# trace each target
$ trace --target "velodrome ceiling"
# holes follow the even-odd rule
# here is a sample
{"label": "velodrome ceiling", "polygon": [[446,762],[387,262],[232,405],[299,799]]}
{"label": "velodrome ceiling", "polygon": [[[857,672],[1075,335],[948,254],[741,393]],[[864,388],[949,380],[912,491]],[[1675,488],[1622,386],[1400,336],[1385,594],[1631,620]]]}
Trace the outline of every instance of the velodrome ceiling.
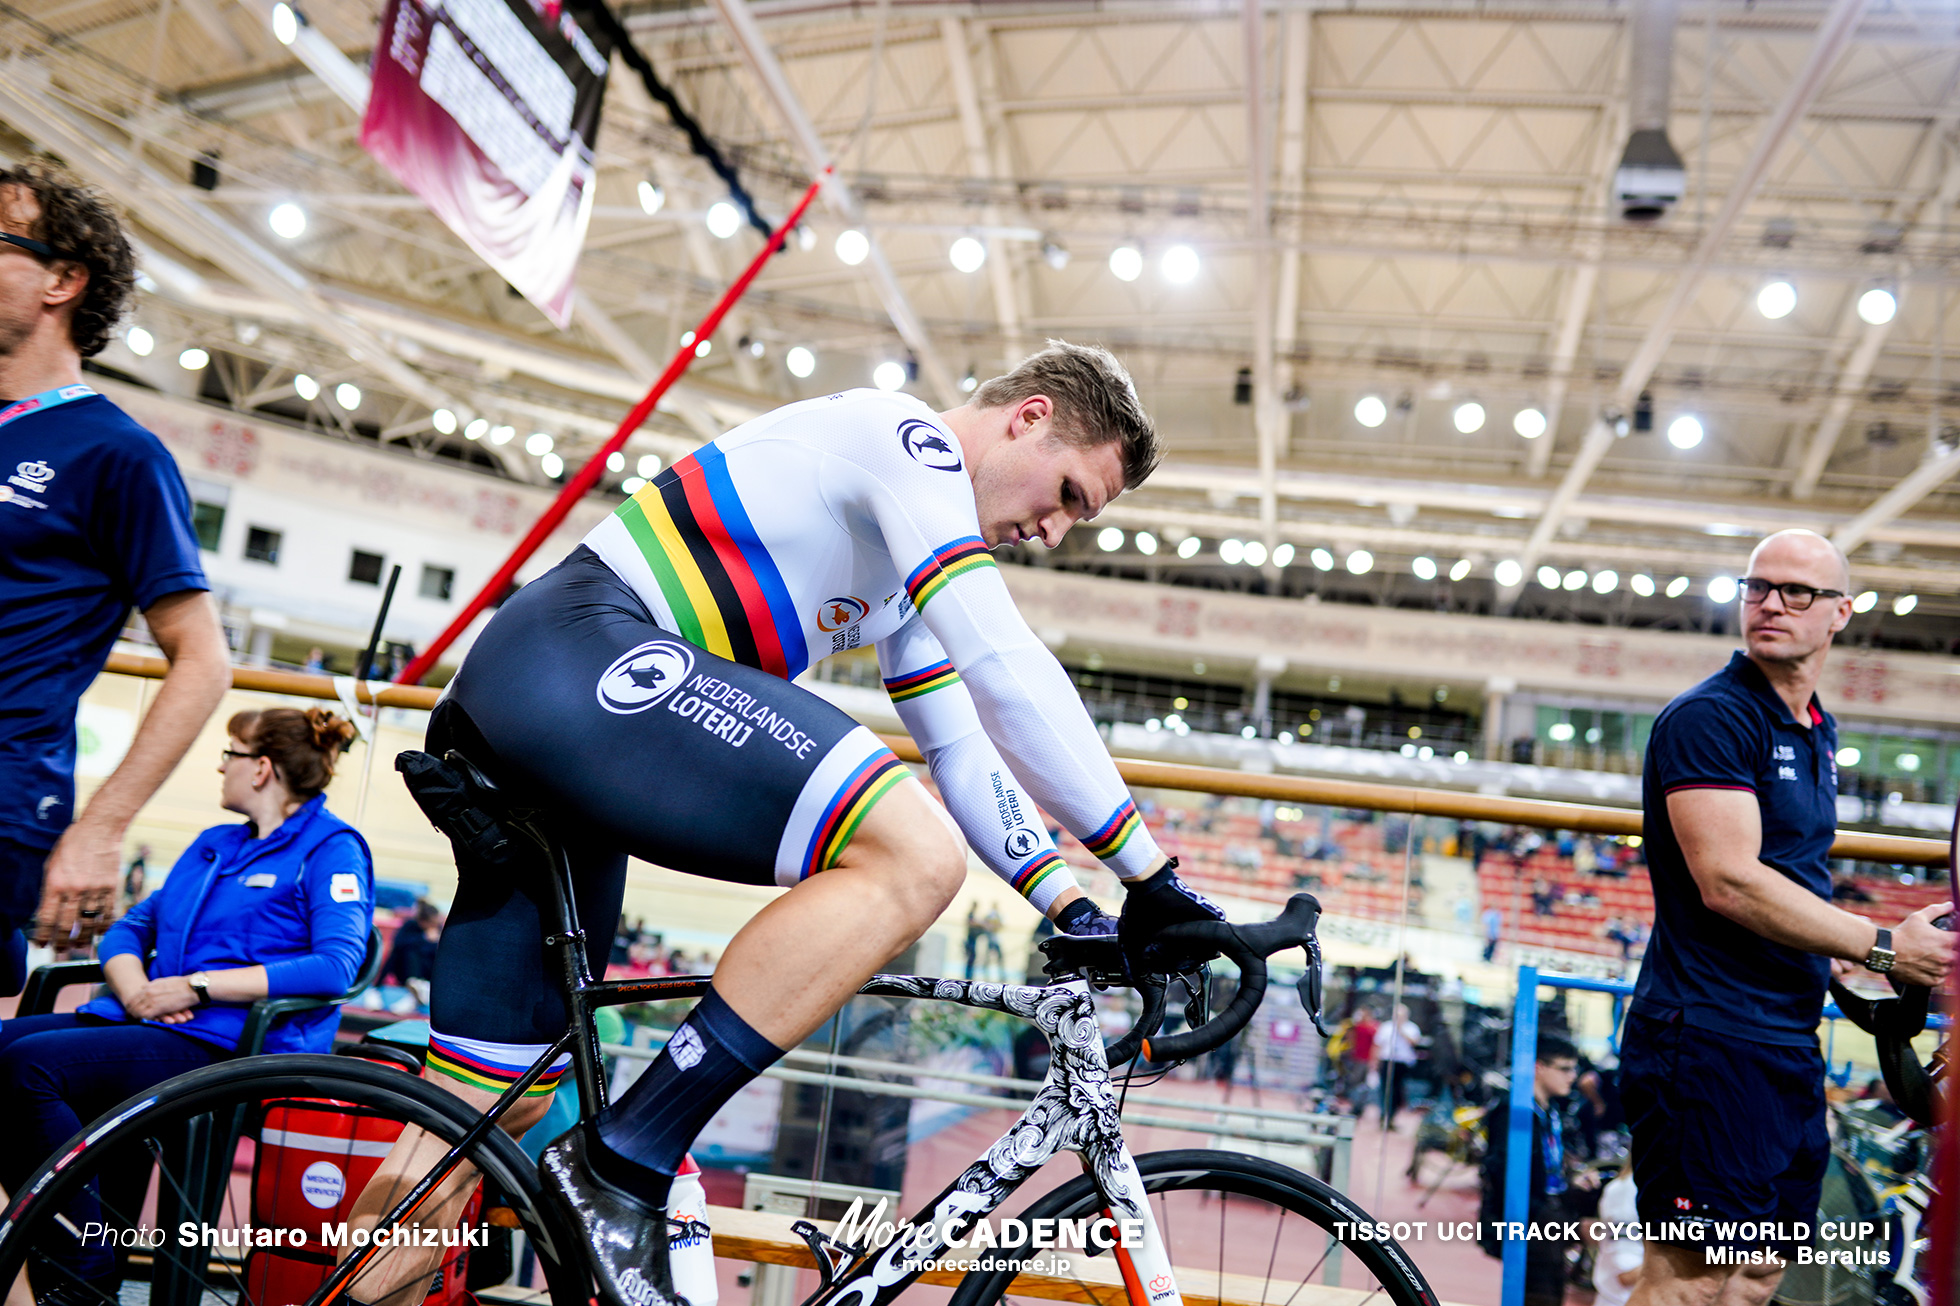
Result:
{"label": "velodrome ceiling", "polygon": [[[1895,638],[1942,646],[1960,630],[1960,358],[1954,201],[1960,194],[1960,14],[1948,0],[1683,4],[1675,36],[1669,132],[1687,167],[1687,193],[1664,221],[1632,226],[1609,211],[1611,181],[1629,130],[1628,6],[1580,0],[1517,4],[966,3],[762,0],[746,9],[763,40],[742,39],[728,5],[619,3],[615,7],[657,69],[739,167],[768,218],[786,213],[812,172],[802,124],[835,156],[852,204],[813,208],[809,243],[774,260],[630,454],[673,456],[752,412],[792,398],[868,382],[879,361],[914,359],[913,392],[943,406],[1047,336],[1106,342],[1128,361],[1173,450],[1164,472],[1108,514],[1128,534],[1112,554],[1073,539],[1069,558],[1133,574],[1192,573],[1295,592],[1688,624],[1626,590],[1635,573],[1706,580],[1737,568],[1754,531],[1805,523],[1845,539]],[[310,0],[299,8],[342,66],[277,41],[261,0],[12,0],[0,5],[0,114],[9,151],[49,148],[120,196],[136,222],[153,284],[137,316],[159,344],[146,359],[118,344],[102,361],[143,378],[436,456],[466,456],[534,481],[545,474],[522,437],[543,430],[569,462],[597,444],[760,243],[751,229],[717,240],[702,215],[725,191],[630,72],[616,60],[599,141],[600,182],[572,329],[558,333],[363,153],[342,73],[364,69],[382,9],[374,0]],[[1215,545],[1225,537],[1296,548],[1288,569],[1223,566]],[[515,428],[500,448],[430,429],[437,406]],[[267,229],[270,207],[291,199],[308,212],[306,233],[288,242]],[[883,254],[850,266],[835,251],[839,233],[861,225]],[[1897,318],[1868,326],[1855,301],[1881,285],[1897,294]],[[1767,319],[1757,292],[1780,277],[1796,288],[1795,311]],[[948,248],[968,235],[987,249],[978,271],[955,269]],[[1698,417],[1706,436],[1684,451],[1665,435],[1679,415]],[[1531,581],[1540,565],[1588,575],[1575,593]],[[1513,419],[1525,407],[1550,415],[1551,432],[1523,439]],[[1645,389],[1653,428],[1618,437],[1610,418],[1634,419]],[[1162,272],[1174,245],[1197,254],[1188,282]],[[194,378],[175,359],[192,344],[217,356]],[[1522,563],[1524,588],[1494,591],[1494,567]],[[1119,245],[1143,256],[1134,281],[1111,271]],[[343,379],[363,388],[352,415],[327,397]],[[190,184],[196,159],[215,159],[216,189]],[[799,344],[817,358],[807,380],[785,366]],[[294,394],[298,371],[327,384],[318,400]],[[1484,409],[1481,429],[1457,429],[1465,402]],[[659,212],[642,210],[641,182],[661,188]],[[1369,428],[1355,410],[1372,396],[1384,417]],[[1600,570],[1624,578],[1612,594],[1593,593]],[[1910,622],[1890,610],[1902,594],[1918,596]],[[901,338],[894,303],[919,324]],[[1410,573],[1429,557],[1445,579]]]}

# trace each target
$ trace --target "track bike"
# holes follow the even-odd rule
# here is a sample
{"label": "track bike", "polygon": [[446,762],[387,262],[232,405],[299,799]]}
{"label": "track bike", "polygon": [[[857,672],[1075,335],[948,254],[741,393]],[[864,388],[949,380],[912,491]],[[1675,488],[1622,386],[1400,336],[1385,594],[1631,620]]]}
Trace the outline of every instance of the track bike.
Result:
{"label": "track bike", "polygon": [[[1320,1024],[1319,904],[1302,893],[1273,921],[1246,926],[1212,921],[1172,927],[1160,939],[1184,954],[1228,958],[1239,970],[1238,990],[1218,1015],[1187,1007],[1188,1030],[1160,1037],[1170,976],[1139,976],[1142,1011],[1129,1032],[1107,1046],[1097,1020],[1095,993],[1125,984],[1116,938],[1059,935],[1044,942],[1049,984],[1017,985],[902,975],[876,975],[861,993],[1004,1012],[1037,1025],[1054,1049],[1048,1074],[1016,1122],[908,1223],[915,1236],[842,1242],[809,1221],[796,1224],[821,1281],[806,1306],[884,1306],[934,1267],[958,1266],[954,1306],[986,1306],[1031,1295],[1135,1306],[1176,1306],[1180,1302],[1437,1306],[1434,1293],[1399,1243],[1367,1236],[1377,1225],[1361,1207],[1319,1180],[1266,1159],[1199,1147],[1132,1156],[1124,1141],[1111,1069],[1141,1054],[1155,1064],[1190,1059],[1227,1041],[1250,1021],[1268,990],[1268,956],[1297,947],[1307,955],[1299,992],[1308,1015]],[[265,1119],[276,1104],[326,1100],[351,1113],[418,1126],[448,1146],[441,1160],[401,1193],[376,1230],[410,1229],[458,1165],[476,1169],[489,1222],[523,1229],[552,1301],[583,1306],[595,1298],[580,1233],[544,1201],[537,1169],[497,1122],[561,1054],[568,1052],[587,1118],[608,1100],[593,1012],[602,1006],[700,997],[707,976],[597,981],[591,975],[564,851],[458,754],[442,761],[465,781],[475,819],[438,826],[502,851],[520,841],[539,853],[554,892],[555,920],[548,936],[571,1017],[567,1029],[485,1113],[403,1070],[342,1056],[280,1055],[219,1064],[169,1080],[88,1126],[25,1184],[0,1220],[0,1284],[28,1269],[38,1299],[68,1306],[102,1306],[115,1300],[116,1278],[148,1279],[150,1306],[298,1306],[255,1287],[240,1256],[171,1239],[175,1225],[236,1226],[248,1218],[232,1177],[237,1166],[263,1167]],[[958,1247],[1036,1171],[1063,1150],[1078,1153],[1083,1171],[1018,1212],[1022,1220],[1129,1221],[1125,1237],[1053,1255],[1033,1277],[1015,1257]],[[116,1275],[89,1280],[73,1270],[85,1217],[105,1229],[158,1229],[167,1236],[118,1259]],[[304,1299],[306,1306],[331,1306],[387,1250],[377,1237],[346,1255]],[[148,1188],[129,1183],[130,1167],[148,1165]]]}

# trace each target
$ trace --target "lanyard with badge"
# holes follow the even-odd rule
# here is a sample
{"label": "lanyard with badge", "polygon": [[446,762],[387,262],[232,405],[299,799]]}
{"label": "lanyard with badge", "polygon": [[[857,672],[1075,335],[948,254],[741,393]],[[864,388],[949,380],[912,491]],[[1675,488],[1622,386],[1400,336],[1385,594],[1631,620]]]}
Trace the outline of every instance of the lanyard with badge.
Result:
{"label": "lanyard with badge", "polygon": [[1563,1193],[1567,1186],[1563,1172],[1563,1140],[1562,1121],[1559,1113],[1548,1106],[1536,1107],[1544,1124],[1543,1149],[1546,1172],[1545,1193],[1549,1196],[1556,1196]]}
{"label": "lanyard with badge", "polygon": [[87,385],[77,384],[49,390],[17,401],[0,410],[0,428],[19,418],[38,411],[43,411],[73,401],[93,396],[97,393]]}

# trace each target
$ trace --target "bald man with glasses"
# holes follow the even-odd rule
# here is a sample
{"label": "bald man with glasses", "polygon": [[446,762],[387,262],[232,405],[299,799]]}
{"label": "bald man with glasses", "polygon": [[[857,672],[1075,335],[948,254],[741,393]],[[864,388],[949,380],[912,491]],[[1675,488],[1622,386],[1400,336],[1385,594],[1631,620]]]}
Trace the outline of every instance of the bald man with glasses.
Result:
{"label": "bald man with glasses", "polygon": [[1811,531],[1791,530],[1768,536],[1754,550],[1739,599],[1744,646],[1724,669],[1671,702],[1654,723],[1644,773],[1645,841],[1658,917],[1628,1018],[1622,1053],[1622,1092],[1633,1130],[1640,1217],[1650,1228],[1702,1223],[1705,1237],[1651,1242],[1630,1306],[1755,1306],[1769,1301],[1796,1246],[1785,1241],[1717,1239],[1713,1222],[1814,1223],[1829,1149],[1818,1026],[1832,970],[1862,966],[1918,985],[1942,982],[1951,959],[1951,938],[1932,923],[1946,908],[1928,907],[1889,930],[1831,905],[1829,854],[1836,828],[1836,726],[1815,695],[1832,641],[1852,616],[1848,564],[1836,545]]}

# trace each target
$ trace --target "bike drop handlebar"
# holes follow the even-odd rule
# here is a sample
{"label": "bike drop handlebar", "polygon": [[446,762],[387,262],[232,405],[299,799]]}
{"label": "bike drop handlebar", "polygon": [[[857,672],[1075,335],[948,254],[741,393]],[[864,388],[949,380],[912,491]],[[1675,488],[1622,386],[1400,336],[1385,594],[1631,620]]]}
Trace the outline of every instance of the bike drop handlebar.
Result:
{"label": "bike drop handlebar", "polygon": [[1261,1005],[1268,983],[1267,958],[1291,947],[1303,948],[1307,965],[1298,987],[1303,1007],[1321,1035],[1328,1035],[1321,1016],[1321,960],[1315,930],[1322,908],[1311,894],[1294,894],[1278,917],[1266,922],[1241,924],[1219,921],[1188,922],[1164,929],[1154,941],[1183,949],[1194,967],[1222,954],[1240,969],[1239,986],[1231,1002],[1218,1015],[1198,1025],[1204,1001],[1202,980],[1196,983],[1187,1010],[1196,1027],[1178,1034],[1159,1037],[1156,1032],[1165,1012],[1169,975],[1144,975],[1137,985],[1145,1006],[1130,1032],[1110,1045],[1106,1053],[1111,1066],[1125,1063],[1140,1049],[1148,1059],[1159,1062],[1185,1060],[1222,1046],[1245,1027]]}

